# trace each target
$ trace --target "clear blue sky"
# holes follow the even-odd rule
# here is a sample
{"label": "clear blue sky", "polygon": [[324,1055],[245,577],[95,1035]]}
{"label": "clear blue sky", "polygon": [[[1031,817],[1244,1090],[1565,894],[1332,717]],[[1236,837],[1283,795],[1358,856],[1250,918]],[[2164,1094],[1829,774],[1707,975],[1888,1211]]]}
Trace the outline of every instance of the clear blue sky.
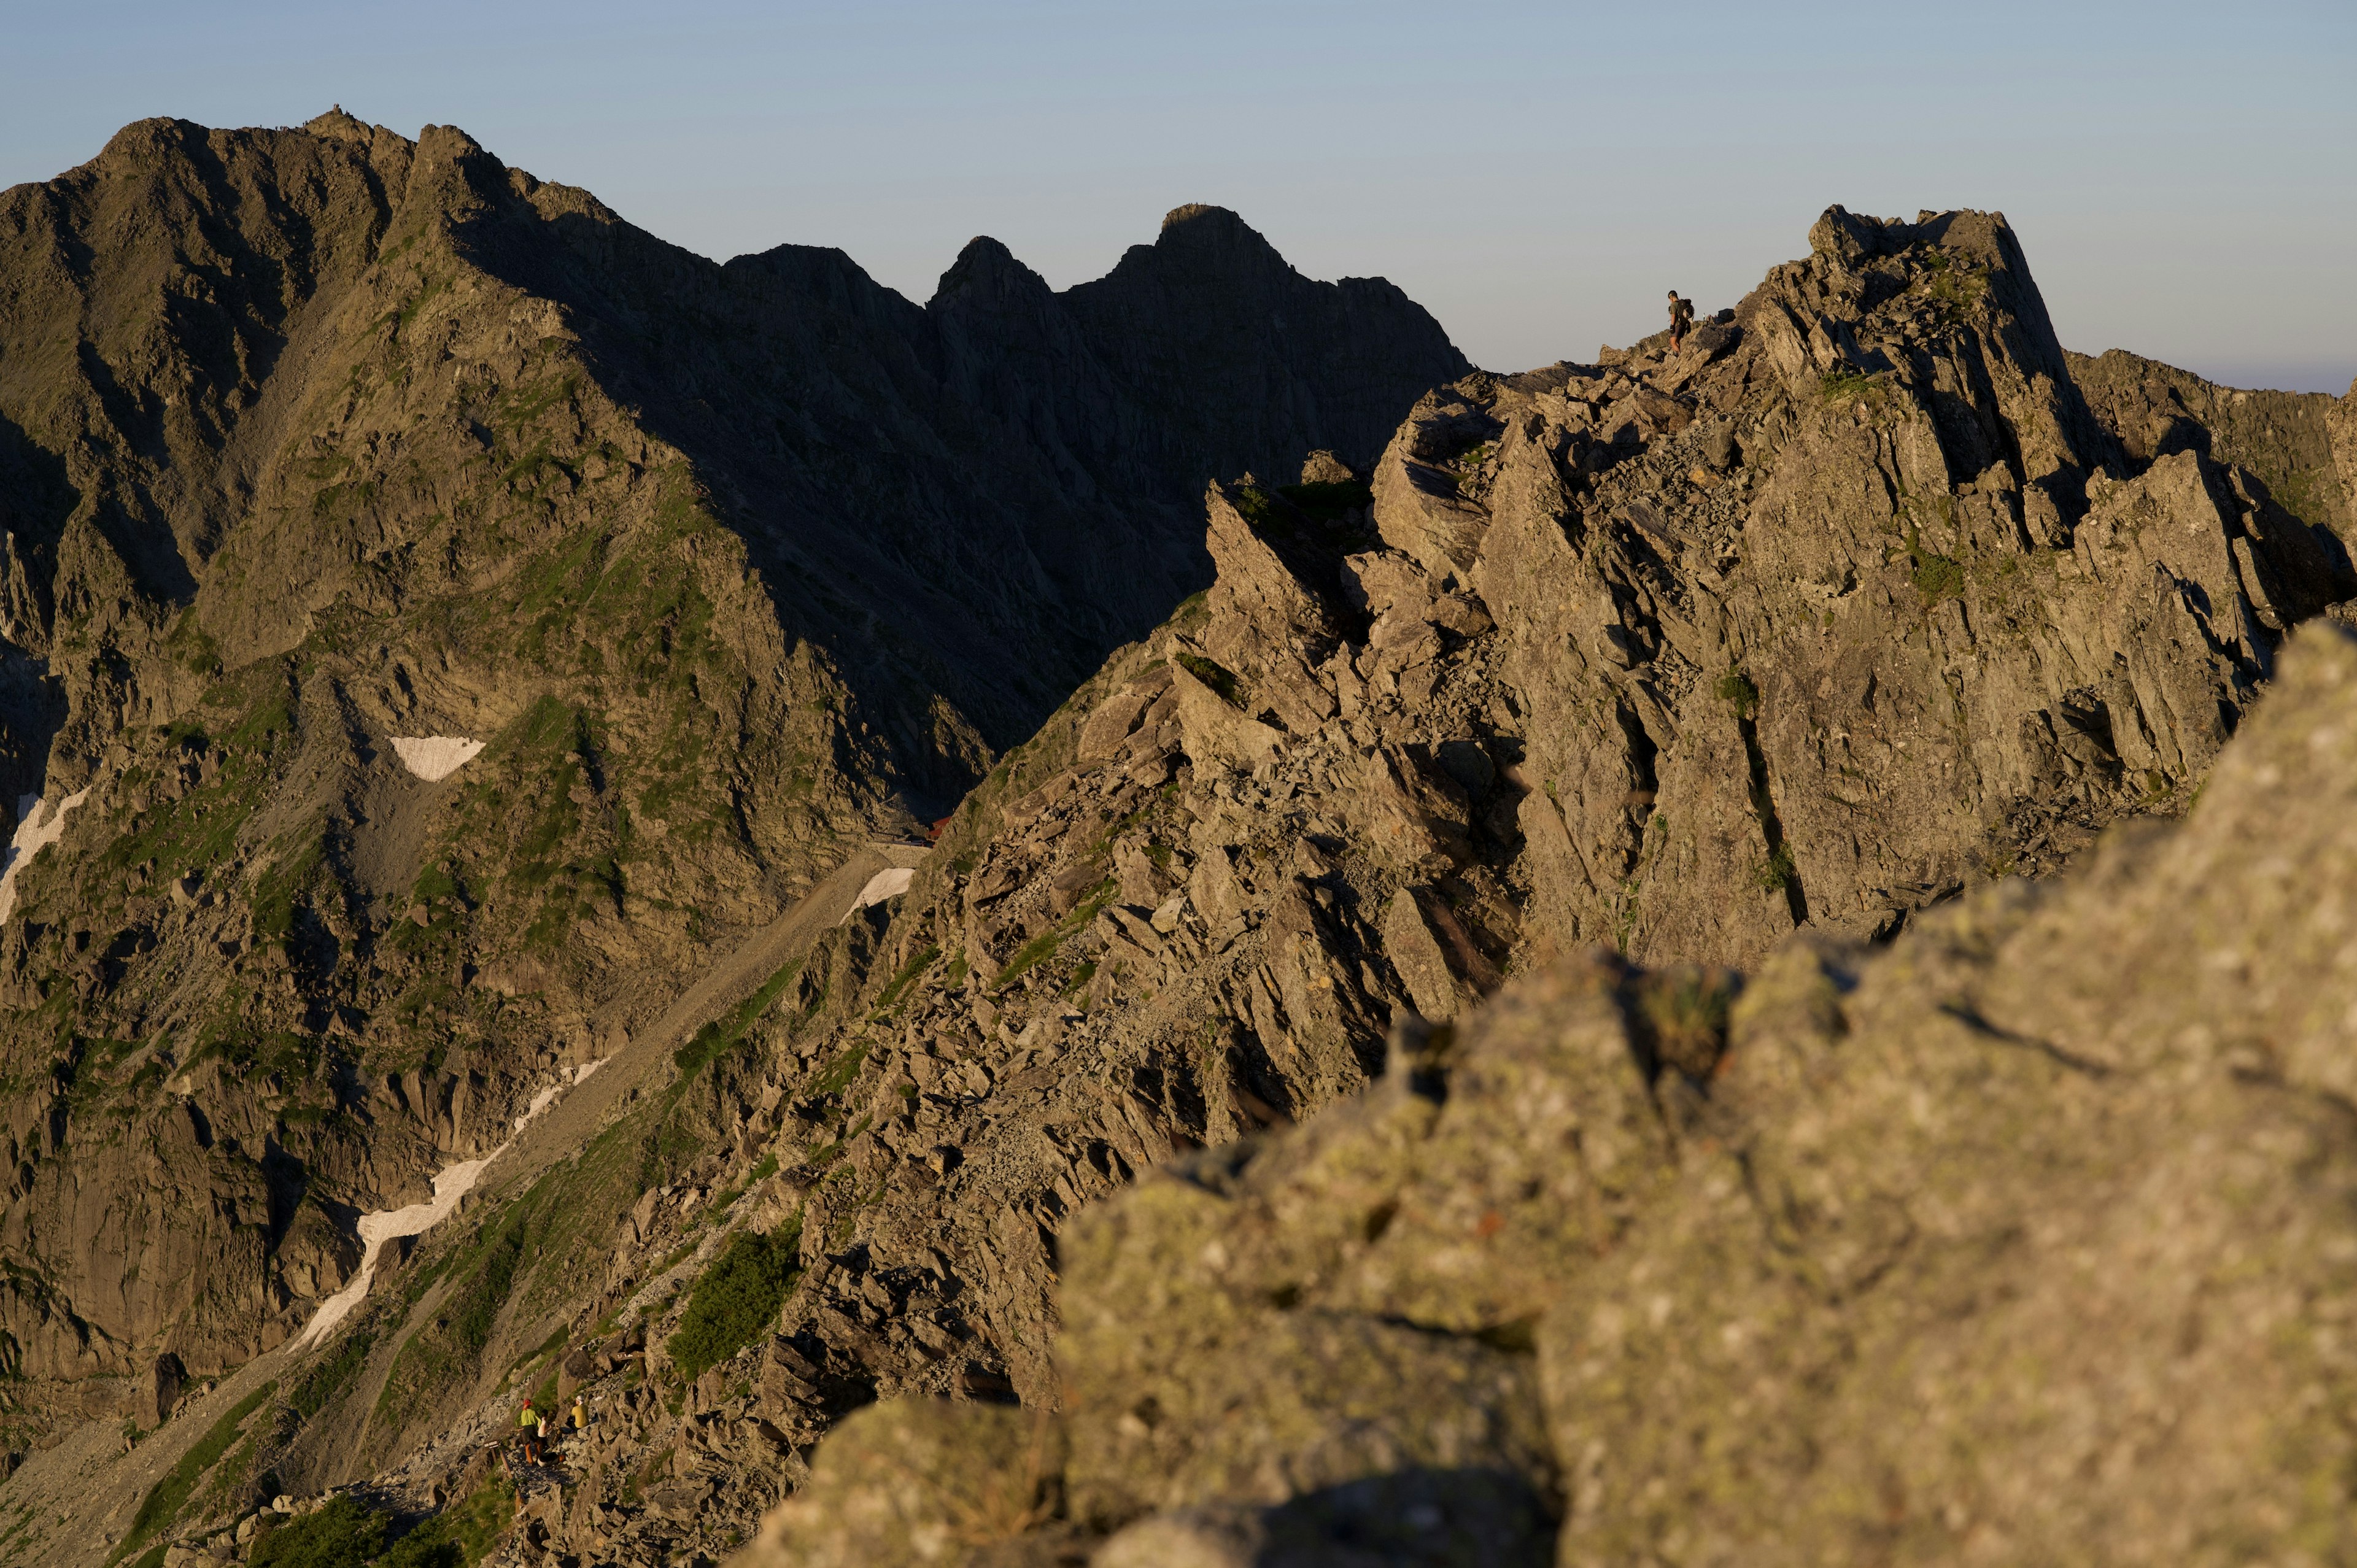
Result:
{"label": "clear blue sky", "polygon": [[1622,5],[1495,3],[938,4],[557,3],[0,3],[0,185],[47,177],[90,157],[122,123],[164,113],[217,125],[296,124],[333,103],[403,132],[456,123],[513,165],[592,190],[637,223],[714,258],[787,242],[840,245],[880,280],[920,301],[968,237],[993,233],[1060,287],[1100,274],[1181,201],[1232,206],[1310,275],[1384,274],[1430,308],[1477,362],[1504,370],[1581,356],[1655,328],[1666,287],[1729,305],[1773,263],[1803,252],[1811,220],[1829,201],[1879,214],[1961,205],[2003,209],[2019,231],[2065,344],[2089,351],[2127,346],[2233,383],[2344,392],[2357,371],[2357,0],[2125,5]]}

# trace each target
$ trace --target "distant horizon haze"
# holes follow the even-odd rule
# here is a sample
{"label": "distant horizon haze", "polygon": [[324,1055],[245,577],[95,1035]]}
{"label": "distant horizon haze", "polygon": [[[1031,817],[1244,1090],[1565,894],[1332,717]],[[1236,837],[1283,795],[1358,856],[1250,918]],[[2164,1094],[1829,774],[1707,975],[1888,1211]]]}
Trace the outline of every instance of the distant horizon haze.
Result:
{"label": "distant horizon haze", "polygon": [[2126,348],[2231,385],[2345,393],[2357,369],[2357,5],[2315,3],[1986,5],[1971,16],[1851,4],[1782,6],[1469,4],[1444,13],[1399,4],[967,5],[901,0],[854,8],[684,0],[657,16],[616,4],[230,5],[194,11],[141,0],[65,9],[0,0],[0,187],[47,179],[91,158],[124,123],[167,114],[217,126],[301,124],[331,105],[413,136],[426,124],[457,124],[511,166],[587,190],[648,231],[716,261],[786,242],[839,247],[879,282],[922,304],[969,238],[992,235],[1059,289],[1101,275],[1187,201],[1232,209],[1310,277],[1385,276],[1426,307],[1477,364],[1505,371],[1593,354],[1659,329],[1673,286],[1708,311],[1732,305],[1773,264],[1805,252],[1807,227],[1830,202],[1880,216],[1964,207],[2002,209],[2018,231],[2063,344],[2086,354]]}

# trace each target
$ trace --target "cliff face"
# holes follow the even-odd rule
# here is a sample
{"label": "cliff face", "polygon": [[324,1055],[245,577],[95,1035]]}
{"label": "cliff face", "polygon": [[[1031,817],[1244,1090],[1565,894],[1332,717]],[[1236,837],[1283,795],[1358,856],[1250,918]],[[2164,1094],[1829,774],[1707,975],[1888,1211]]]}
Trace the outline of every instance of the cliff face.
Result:
{"label": "cliff face", "polygon": [[996,253],[1023,311],[979,308],[972,252],[925,309],[877,286],[839,253],[791,249],[715,266],[632,229],[586,193],[536,181],[446,126],[411,141],[336,113],[297,131],[211,131],[169,120],[130,126],[86,167],[0,195],[0,781],[25,854],[0,897],[0,1067],[7,1082],[0,1324],[32,1385],[145,1373],[160,1352],[196,1374],[229,1369],[283,1339],[355,1266],[354,1217],[418,1197],[439,1165],[489,1151],[531,1097],[610,1055],[738,933],[761,929],[859,845],[952,800],[1124,639],[1150,627],[1204,576],[1192,499],[1213,464],[1296,462],[1308,446],[1372,451],[1416,394],[1465,364],[1428,317],[1384,283],[1312,284],[1229,213],[1189,209],[1081,303]]}
{"label": "cliff face", "polygon": [[[207,728],[135,732],[20,884],[20,1029],[61,1029],[15,1219],[32,1257],[85,1191],[156,1193],[145,1233],[210,1202],[171,1241],[253,1288],[123,1308],[102,1333],[58,1281],[146,1283],[179,1266],[113,1249],[15,1281],[12,1327],[55,1380],[172,1346],[183,1371],[228,1371],[118,1459],[81,1428],[9,1484],[95,1533],[45,1532],[43,1562],[232,1541],[276,1490],[446,1520],[472,1507],[519,1392],[585,1393],[598,1418],[554,1467],[524,1474],[503,1561],[635,1562],[729,1548],[782,1496],[770,1537],[797,1562],[1717,1561],[1790,1497],[1795,1556],[2072,1554],[2126,1490],[2040,1513],[1964,1458],[2040,1422],[2042,1465],[2093,1466],[2160,1316],[2039,1405],[1998,1364],[2013,1337],[2066,1353],[2064,1253],[2136,1262],[2101,1196],[2147,1192],[2172,1118],[2283,1157],[2187,1165],[2188,1254],[2149,1270],[2165,1302],[2228,1252],[2234,1188],[2298,1226],[2332,1150],[2237,1101],[2233,1012],[2306,993],[2326,939],[2203,967],[2170,912],[2284,907],[2292,870],[2250,848],[2267,812],[2319,867],[2341,854],[2327,773],[2345,643],[2297,623],[2348,618],[2349,403],[2285,404],[2253,431],[2169,377],[2193,430],[2158,439],[2102,362],[2066,357],[2001,216],[1822,217],[1807,254],[1692,334],[1512,377],[1469,372],[1385,285],[1307,285],[1229,214],[1184,208],[1105,280],[1060,295],[979,240],[920,312],[826,252],[787,250],[709,269],[454,143],[453,284],[351,307],[392,343],[474,287],[429,368],[338,372],[330,407],[432,394],[462,414],[369,414],[371,508],[429,437],[496,483],[386,514],[431,542],[359,566],[292,645],[192,683]],[[2279,1394],[2296,1354],[2192,1362],[2169,1498],[2234,1498],[2250,1421],[2330,1471],[2337,1442]],[[449,1222],[383,1255],[369,1297],[320,1342],[256,1355],[353,1271],[352,1212],[424,1195],[417,1174],[505,1139],[519,1106],[597,1062]],[[931,781],[988,764],[926,854],[827,868]],[[561,300],[558,381],[468,358],[543,300]],[[393,771],[376,736],[455,733],[490,744],[441,783]],[[192,1052],[176,1023],[227,966],[242,1034]],[[2066,891],[2042,881],[2128,819],[2184,817],[2170,850],[2133,835]],[[168,1484],[199,1432],[224,1434],[196,1496]],[[2293,1495],[2265,1489],[2219,1539],[2257,1539]],[[1883,1455],[1871,1434],[1921,1404],[1930,1436]],[[2307,1292],[2330,1268],[2270,1251],[2262,1272]],[[2181,1542],[2191,1499],[2120,1537]],[[145,812],[135,853],[107,848],[125,799]],[[198,877],[160,847],[222,843]],[[1978,1298],[1970,1253],[2024,1306]],[[2038,1195],[2080,1178],[2050,1236]]]}
{"label": "cliff face", "polygon": [[2233,389],[2124,350],[2113,349],[2097,358],[2066,353],[2070,371],[2099,421],[2113,435],[2130,471],[2136,471],[2158,458],[2187,451],[2244,469],[2244,483],[2265,486],[2265,497],[2254,496],[2347,542],[2356,522],[2349,498],[2357,492],[2357,433],[2349,428],[2351,400],[2322,394]]}
{"label": "cliff face", "polygon": [[1523,975],[1455,1028],[1398,1030],[1382,1081],[1300,1128],[1184,1157],[1075,1219],[1061,1245],[1060,1416],[911,1400],[858,1412],[830,1441],[748,1563],[859,1563],[923,1552],[963,1563],[1397,1563],[2232,1562],[2272,1552],[2345,1552],[2350,1354],[2342,1328],[2357,1143],[2341,1087],[2353,1069],[2346,962],[2357,642],[2336,626],[2306,631],[2184,823],[2120,832],[2069,878],[1989,886],[1922,918],[1887,947],[1803,936],[1750,979],[1571,958]]}

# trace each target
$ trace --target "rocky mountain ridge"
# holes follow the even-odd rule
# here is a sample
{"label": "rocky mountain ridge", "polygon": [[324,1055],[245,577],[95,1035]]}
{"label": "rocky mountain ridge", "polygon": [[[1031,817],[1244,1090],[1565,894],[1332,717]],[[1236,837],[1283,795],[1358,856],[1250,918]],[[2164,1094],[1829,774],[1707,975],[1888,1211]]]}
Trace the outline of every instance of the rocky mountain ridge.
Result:
{"label": "rocky mountain ridge", "polygon": [[[50,844],[12,868],[0,964],[7,1183],[0,1316],[29,1430],[110,1399],[128,1412],[157,1358],[212,1376],[282,1341],[355,1267],[357,1215],[423,1198],[437,1167],[486,1153],[534,1096],[612,1056],[672,999],[666,971],[773,922],[860,845],[961,790],[1105,654],[1200,580],[1191,497],[1209,472],[1313,445],[1372,450],[1423,387],[1465,364],[1428,317],[1379,279],[1313,284],[1223,209],[1183,209],[1106,280],[1062,296],[980,240],[921,309],[875,285],[838,253],[790,248],[716,266],[637,231],[584,192],[535,181],[447,126],[410,140],[334,113],[298,131],[211,131],[173,120],[132,125],[83,169],[0,195],[0,601],[6,608],[0,792]],[[470,758],[434,778],[401,759],[402,743],[436,740]]]}
{"label": "rocky mountain ridge", "polygon": [[[1974,212],[1882,222],[1831,209],[1795,261],[1671,355],[1659,340],[1523,375],[1441,378],[1372,454],[1312,456],[1293,486],[1231,478],[1205,494],[1211,587],[1108,660],[968,794],[904,889],[848,915],[692,1038],[634,1037],[643,1089],[582,1122],[561,1156],[490,1187],[396,1260],[349,1328],[312,1353],[263,1357],[178,1414],[122,1465],[105,1551],[247,1555],[257,1534],[328,1529],[256,1509],[279,1489],[404,1522],[493,1506],[485,1452],[524,1389],[593,1402],[590,1431],[517,1486],[501,1561],[646,1562],[730,1550],[769,1500],[810,1487],[772,1527],[806,1561],[1490,1562],[1636,1551],[1700,1562],[1745,1535],[1738,1495],[1686,1534],[1651,1500],[1707,1469],[1631,1452],[1630,1477],[1580,1467],[1673,1418],[1635,1400],[1564,1404],[1563,1302],[1621,1311],[1645,1287],[1610,1260],[1631,1236],[1695,1283],[1664,1310],[1698,1311],[1735,1287],[1711,1274],[1727,1194],[1709,1144],[1779,1159],[1795,1101],[1783,1077],[1759,1105],[1719,1085],[1724,1062],[1775,1058],[1783,992],[1806,993],[1814,1083],[1827,1039],[1948,1005],[1909,979],[1828,1021],[1862,973],[1893,976],[2083,895],[2023,892],[2125,819],[2184,813],[2267,688],[2289,628],[2348,600],[2346,402],[2242,403],[2161,366],[2065,356],[2004,220]],[[1830,1214],[1823,1267],[1864,1281],[1910,1231],[1843,1167],[1794,1203]],[[1909,1551],[2011,1544],[1927,1449],[1921,1483],[1944,1510]],[[89,1449],[40,1455],[15,1488],[47,1498],[107,1466]],[[226,1434],[196,1500],[161,1491],[199,1422]],[[1793,1409],[1832,1431],[1880,1395]],[[1856,1541],[1835,1481],[1816,1543]],[[43,1561],[84,1561],[89,1543],[43,1527]],[[1963,1017],[1966,1079],[1994,1049]],[[1722,1375],[1665,1350],[1667,1376]],[[874,1466],[922,1484],[862,1491]],[[1212,1412],[1251,1410],[1242,1444]],[[400,1091],[443,1115],[423,1078]]]}
{"label": "rocky mountain ridge", "polygon": [[2337,624],[2304,632],[2186,822],[2115,831],[2071,877],[1994,883],[1921,918],[1887,947],[1804,933],[1749,978],[1573,957],[1532,971],[1456,1026],[1402,1026],[1376,1084],[1302,1126],[1184,1156],[1073,1219],[1062,1244],[1057,1411],[905,1399],[858,1411],[819,1449],[809,1482],[773,1516],[748,1565],[883,1563],[1189,1564],[2231,1562],[2276,1553],[2326,1561],[2346,1549],[2348,1186],[2352,1150],[2346,945],[2357,639]]}

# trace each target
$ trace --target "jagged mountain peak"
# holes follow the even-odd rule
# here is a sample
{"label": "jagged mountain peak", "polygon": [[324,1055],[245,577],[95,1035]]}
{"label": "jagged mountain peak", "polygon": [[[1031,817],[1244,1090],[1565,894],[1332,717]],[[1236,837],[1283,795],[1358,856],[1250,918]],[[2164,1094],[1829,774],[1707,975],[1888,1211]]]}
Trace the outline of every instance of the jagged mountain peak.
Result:
{"label": "jagged mountain peak", "polygon": [[1189,203],[1171,209],[1163,220],[1155,242],[1128,248],[1107,282],[1127,272],[1175,281],[1194,277],[1249,280],[1266,274],[1298,275],[1274,245],[1233,210],[1212,204]]}
{"label": "jagged mountain peak", "polygon": [[1034,300],[1052,293],[1045,279],[1014,255],[1004,243],[990,236],[978,236],[968,242],[950,268],[943,273],[927,309],[949,308],[968,298]]}
{"label": "jagged mountain peak", "polygon": [[337,104],[325,113],[304,124],[301,129],[310,134],[325,138],[353,142],[372,147],[386,141],[414,146],[415,143],[387,127],[359,119]]}
{"label": "jagged mountain peak", "polygon": [[[5,1103],[0,1318],[14,1369],[125,1391],[161,1355],[210,1377],[279,1344],[356,1267],[351,1215],[405,1202],[440,1165],[495,1148],[502,1122],[659,1021],[720,949],[767,929],[871,838],[899,839],[958,797],[1117,645],[1157,623],[1205,577],[1193,499],[1227,453],[1295,463],[1313,446],[1371,447],[1426,386],[1462,364],[1422,312],[1328,317],[1349,347],[1306,339],[1172,360],[1173,380],[1204,389],[1238,375],[1284,394],[1211,401],[1188,440],[1112,371],[1141,332],[1182,344],[1189,328],[1149,299],[1111,320],[1065,320],[1048,361],[1020,323],[933,317],[875,285],[838,251],[792,246],[717,266],[634,228],[583,191],[534,180],[451,126],[404,139],[333,111],[305,130],[214,130],[168,119],[127,127],[91,165],[0,196],[0,808],[38,849],[11,862],[12,919],[0,941],[0,1077],[55,1086]],[[102,1154],[122,1127],[160,1131],[155,1166]],[[87,1199],[116,1218],[95,1231],[73,1218]]]}
{"label": "jagged mountain peak", "polygon": [[1276,254],[1275,247],[1234,210],[1214,204],[1188,202],[1168,211],[1161,222],[1156,245],[1170,244],[1178,249],[1200,252],[1217,248],[1235,252]]}

